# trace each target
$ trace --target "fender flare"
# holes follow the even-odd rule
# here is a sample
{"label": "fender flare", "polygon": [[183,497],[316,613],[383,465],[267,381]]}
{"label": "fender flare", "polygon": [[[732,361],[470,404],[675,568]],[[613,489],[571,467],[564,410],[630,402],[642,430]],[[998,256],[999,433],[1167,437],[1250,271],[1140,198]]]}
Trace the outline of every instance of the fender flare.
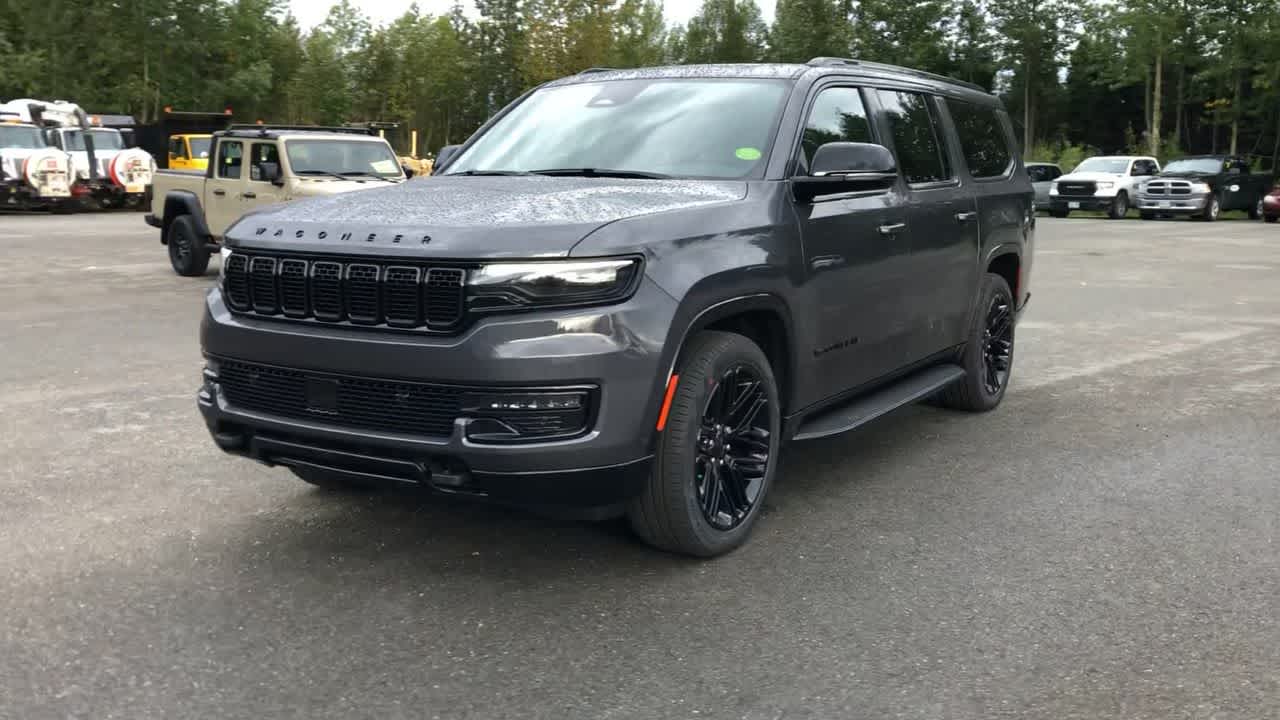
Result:
{"label": "fender flare", "polygon": [[181,190],[175,190],[167,193],[165,198],[161,238],[162,244],[167,244],[167,230],[173,219],[183,214],[190,215],[195,225],[195,229],[199,235],[206,238],[212,235],[209,231],[199,197],[193,192]]}
{"label": "fender flare", "polygon": [[[723,298],[709,303],[699,303],[697,310],[678,309],[669,331],[662,355],[661,369],[650,395],[650,401],[646,410],[646,421],[655,425],[666,389],[685,346],[696,333],[721,320],[746,312],[763,310],[772,312],[781,318],[784,336],[782,351],[785,355],[786,366],[779,392],[785,407],[791,403],[798,359],[796,353],[796,331],[789,307],[782,298],[772,292],[760,292]],[[656,432],[651,443],[656,444]]]}

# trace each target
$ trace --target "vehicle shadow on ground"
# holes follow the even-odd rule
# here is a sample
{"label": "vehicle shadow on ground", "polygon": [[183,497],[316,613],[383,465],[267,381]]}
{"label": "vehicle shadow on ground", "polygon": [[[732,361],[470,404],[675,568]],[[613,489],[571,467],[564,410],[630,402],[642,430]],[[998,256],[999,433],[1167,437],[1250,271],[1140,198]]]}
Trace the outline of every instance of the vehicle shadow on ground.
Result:
{"label": "vehicle shadow on ground", "polygon": [[[340,557],[348,567],[371,569],[380,577],[448,579],[452,576],[488,576],[504,582],[582,574],[600,576],[695,571],[704,561],[661,553],[642,544],[622,518],[596,522],[558,517],[522,508],[513,508],[407,490],[383,490],[368,494],[334,492],[307,488],[281,470],[274,470],[272,480],[298,483],[298,492],[275,510],[253,517],[239,540],[248,556],[239,564],[253,566],[266,562],[273,573],[295,573],[327,558]],[[771,514],[827,504],[832,496],[864,483],[893,481],[897,459],[926,447],[931,427],[966,421],[965,415],[925,407],[907,408],[859,431],[791,448],[783,457],[778,481],[767,500],[757,535],[771,524]]]}

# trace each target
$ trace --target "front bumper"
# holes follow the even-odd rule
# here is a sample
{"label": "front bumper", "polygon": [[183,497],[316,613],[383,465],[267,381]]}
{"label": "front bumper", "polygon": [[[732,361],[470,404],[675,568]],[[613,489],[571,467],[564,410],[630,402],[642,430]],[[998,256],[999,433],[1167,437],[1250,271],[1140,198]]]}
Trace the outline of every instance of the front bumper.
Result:
{"label": "front bumper", "polygon": [[1171,196],[1167,195],[1155,196],[1141,194],[1137,197],[1136,206],[1138,210],[1145,212],[1153,212],[1161,214],[1180,214],[1185,215],[1196,214],[1204,212],[1211,194],[1204,194]]}
{"label": "front bumper", "polygon": [[467,438],[468,417],[455,418],[448,436],[419,436],[355,428],[334,414],[302,418],[297,411],[275,413],[235,406],[218,382],[218,361],[211,362],[197,401],[206,424],[220,449],[272,465],[327,468],[351,474],[427,485],[435,490],[531,504],[598,506],[620,503],[640,490],[652,461],[655,416],[669,358],[664,355],[664,341],[676,310],[676,302],[645,278],[633,299],[618,306],[498,317],[483,320],[455,338],[257,318],[230,313],[216,287],[208,293],[201,335],[205,355],[314,374],[403,383],[434,383],[478,388],[596,386],[592,419],[585,433],[570,439],[509,444],[482,444]]}
{"label": "front bumper", "polygon": [[1055,211],[1071,211],[1082,210],[1101,211],[1110,208],[1116,196],[1066,196],[1058,195],[1050,197],[1050,210]]}

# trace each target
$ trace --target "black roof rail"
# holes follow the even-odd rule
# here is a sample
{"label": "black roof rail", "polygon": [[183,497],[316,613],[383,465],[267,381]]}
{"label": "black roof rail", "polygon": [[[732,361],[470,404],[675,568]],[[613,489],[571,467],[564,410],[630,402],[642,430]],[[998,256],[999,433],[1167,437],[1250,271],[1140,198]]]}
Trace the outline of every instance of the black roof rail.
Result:
{"label": "black roof rail", "polygon": [[256,132],[260,135],[264,136],[271,132],[306,131],[369,135],[374,134],[374,130],[366,126],[330,126],[306,125],[257,124],[233,123],[227,127],[227,132]]}
{"label": "black roof rail", "polygon": [[887,71],[950,84],[981,92],[985,94],[990,92],[977,84],[938,74],[884,63],[865,61],[854,59],[822,56],[813,58],[805,64],[812,67],[832,67],[849,66],[866,68],[872,70]]}
{"label": "black roof rail", "polygon": [[582,70],[578,74],[586,74],[608,72],[618,70],[618,68],[600,66],[598,67],[592,67]]}

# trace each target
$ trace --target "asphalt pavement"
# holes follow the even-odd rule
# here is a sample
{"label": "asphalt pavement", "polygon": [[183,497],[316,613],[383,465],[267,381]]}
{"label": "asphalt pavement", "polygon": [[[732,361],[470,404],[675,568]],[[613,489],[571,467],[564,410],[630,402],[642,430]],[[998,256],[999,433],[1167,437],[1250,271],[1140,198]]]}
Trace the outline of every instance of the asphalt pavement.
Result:
{"label": "asphalt pavement", "polygon": [[752,542],[729,557],[699,562],[657,553],[634,541],[622,523],[588,524],[414,494],[347,495],[318,492],[287,474],[215,452],[195,409],[201,295],[213,280],[174,277],[157,235],[136,213],[0,218],[0,718],[454,718],[496,719],[835,718],[1256,719],[1280,714],[1280,227],[1246,222],[1040,220],[1030,306],[1018,336],[1013,385],[1001,409],[981,416],[913,406],[850,435],[791,448]]}

